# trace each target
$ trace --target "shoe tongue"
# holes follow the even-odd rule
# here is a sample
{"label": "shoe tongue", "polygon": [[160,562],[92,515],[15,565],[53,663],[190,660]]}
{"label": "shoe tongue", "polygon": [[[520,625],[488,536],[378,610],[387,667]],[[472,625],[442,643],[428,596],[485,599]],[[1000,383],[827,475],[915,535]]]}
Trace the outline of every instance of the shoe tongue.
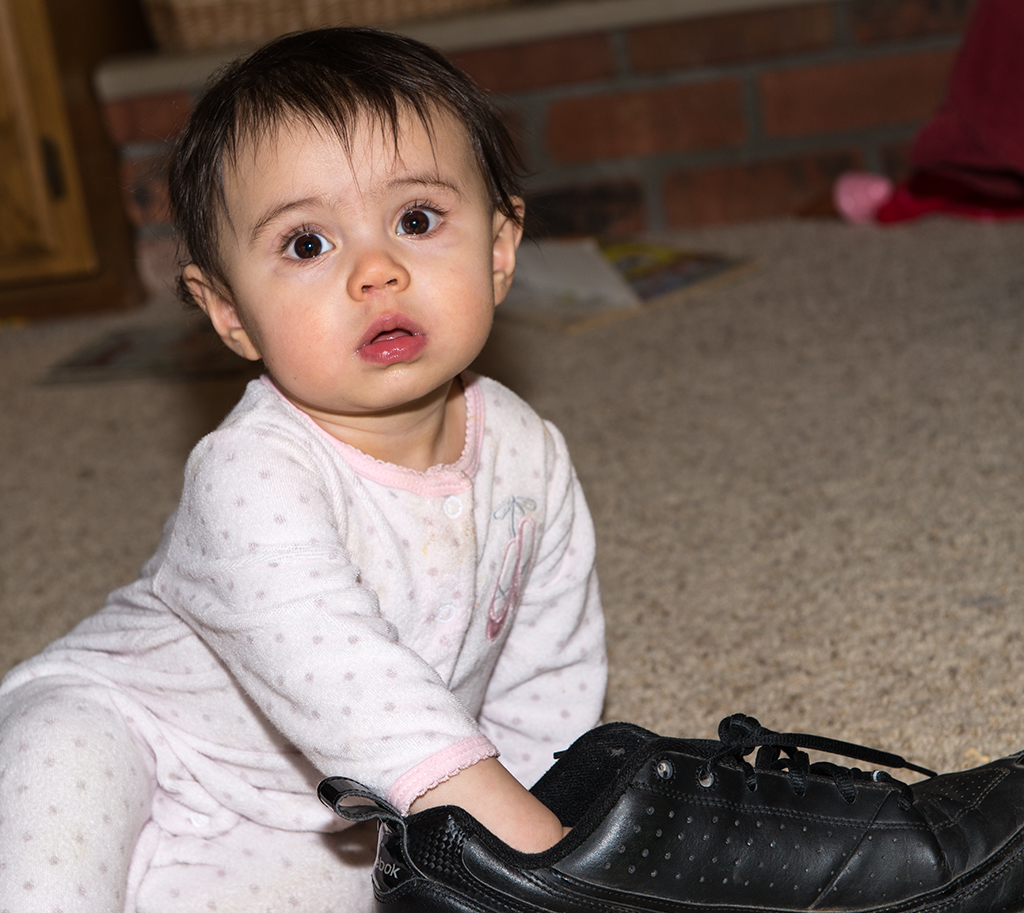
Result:
{"label": "shoe tongue", "polygon": [[635,725],[626,723],[613,723],[598,727],[582,736],[567,749],[556,754],[557,761],[530,791],[567,825],[575,822],[601,792],[615,780],[622,767],[640,747],[658,739],[657,735]]}

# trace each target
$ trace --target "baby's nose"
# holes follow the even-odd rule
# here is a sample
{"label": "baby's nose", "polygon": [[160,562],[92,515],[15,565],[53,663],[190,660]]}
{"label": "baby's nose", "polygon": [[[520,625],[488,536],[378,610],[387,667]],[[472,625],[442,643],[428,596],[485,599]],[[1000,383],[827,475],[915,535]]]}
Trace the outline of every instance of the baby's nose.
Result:
{"label": "baby's nose", "polygon": [[380,291],[396,292],[401,290],[408,284],[409,274],[402,262],[385,249],[377,248],[368,248],[360,254],[353,268],[349,283],[350,294],[355,298],[362,298]]}

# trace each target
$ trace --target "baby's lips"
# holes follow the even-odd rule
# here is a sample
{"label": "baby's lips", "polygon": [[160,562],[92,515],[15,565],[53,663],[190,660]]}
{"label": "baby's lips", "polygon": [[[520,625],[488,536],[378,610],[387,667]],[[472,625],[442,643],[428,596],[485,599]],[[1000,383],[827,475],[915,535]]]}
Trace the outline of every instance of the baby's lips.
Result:
{"label": "baby's lips", "polygon": [[373,321],[361,339],[357,348],[361,349],[373,343],[389,337],[394,338],[401,336],[420,336],[425,335],[423,329],[403,315],[388,314],[380,316]]}

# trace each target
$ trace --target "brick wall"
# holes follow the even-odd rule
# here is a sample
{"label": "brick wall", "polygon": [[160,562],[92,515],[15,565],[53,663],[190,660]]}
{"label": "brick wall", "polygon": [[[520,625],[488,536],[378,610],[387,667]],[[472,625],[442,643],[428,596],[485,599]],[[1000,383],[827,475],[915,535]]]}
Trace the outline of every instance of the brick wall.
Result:
{"label": "brick wall", "polygon": [[[497,98],[520,137],[530,171],[530,228],[534,234],[592,233],[611,236],[683,226],[827,212],[831,183],[846,168],[870,168],[898,177],[905,171],[910,140],[941,100],[960,35],[968,19],[972,0],[824,0],[817,2],[459,52],[451,56]],[[180,92],[107,103],[109,130],[122,151],[127,208],[142,238],[167,231],[166,188],[162,170],[167,144],[187,113],[192,97]]]}

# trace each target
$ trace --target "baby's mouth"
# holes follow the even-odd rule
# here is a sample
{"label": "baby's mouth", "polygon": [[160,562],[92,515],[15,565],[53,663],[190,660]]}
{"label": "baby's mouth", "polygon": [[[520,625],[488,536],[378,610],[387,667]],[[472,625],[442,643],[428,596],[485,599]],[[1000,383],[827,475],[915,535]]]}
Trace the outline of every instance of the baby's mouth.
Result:
{"label": "baby's mouth", "polygon": [[399,338],[417,335],[407,330],[400,328],[393,328],[381,332],[365,345],[373,345],[379,343],[392,341]]}
{"label": "baby's mouth", "polygon": [[387,315],[381,315],[368,326],[357,348],[361,350],[367,347],[412,336],[418,336],[423,335],[421,328],[400,314],[393,314]]}
{"label": "baby's mouth", "polygon": [[368,362],[386,365],[409,361],[421,353],[426,344],[425,335],[415,326],[392,318],[380,320],[376,325],[370,328],[358,350],[360,357]]}

